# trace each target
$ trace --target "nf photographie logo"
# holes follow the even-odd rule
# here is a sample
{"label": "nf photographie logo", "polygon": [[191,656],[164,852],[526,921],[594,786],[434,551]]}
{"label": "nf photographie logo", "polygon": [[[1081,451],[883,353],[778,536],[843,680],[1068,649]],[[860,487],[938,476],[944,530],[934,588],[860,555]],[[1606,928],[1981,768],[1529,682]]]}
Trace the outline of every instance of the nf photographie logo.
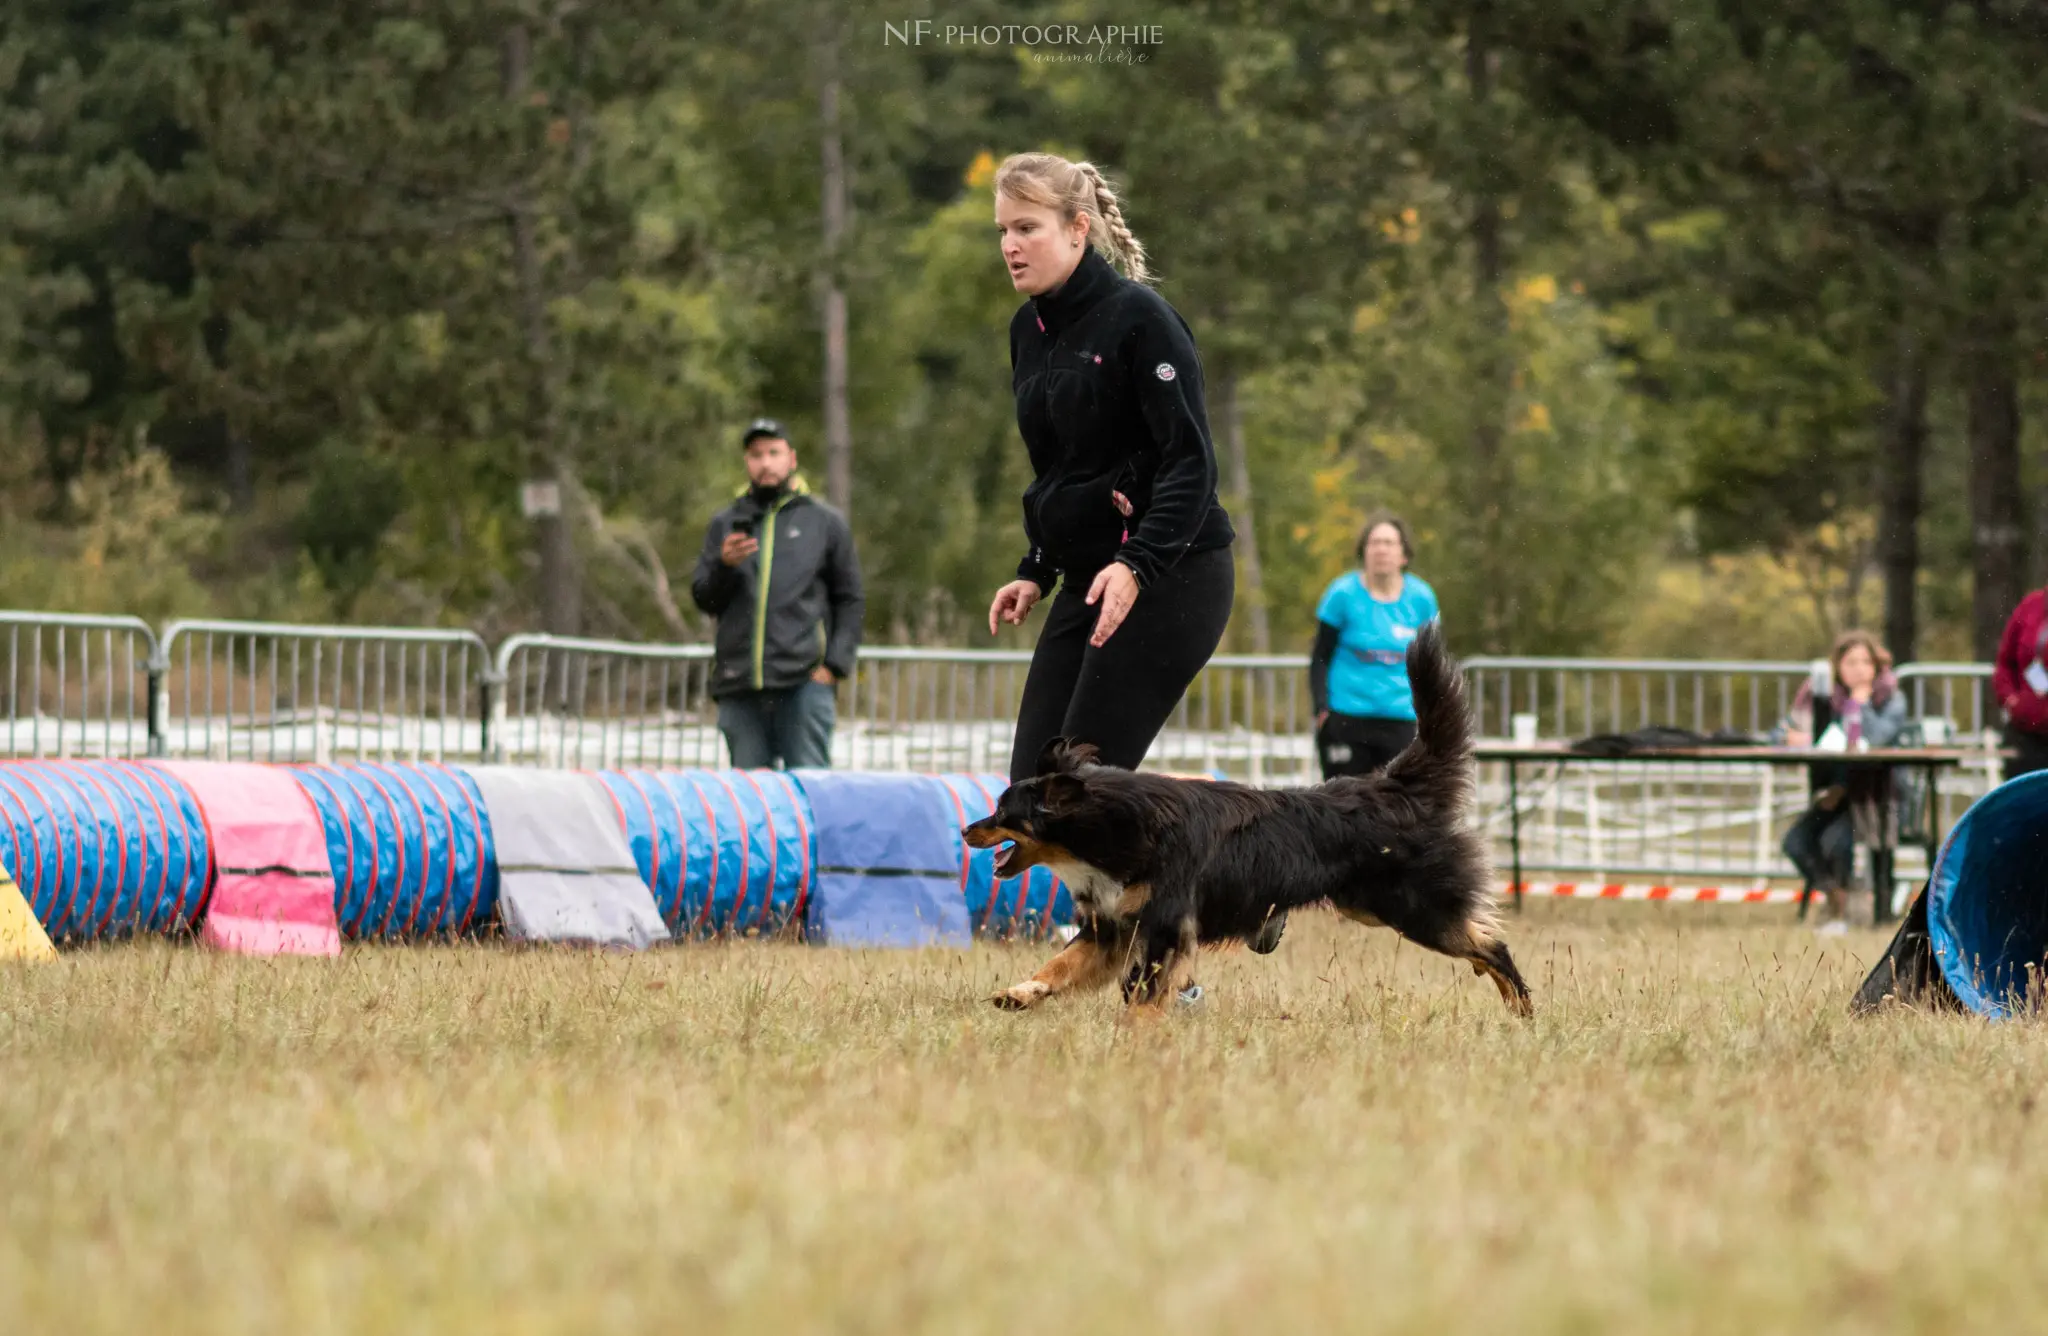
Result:
{"label": "nf photographie logo", "polygon": [[1143,63],[1148,54],[1136,48],[1156,46],[1163,43],[1163,24],[952,24],[929,19],[907,19],[900,22],[884,22],[884,45],[924,46],[1031,47],[1040,59],[1084,59],[1123,63]]}

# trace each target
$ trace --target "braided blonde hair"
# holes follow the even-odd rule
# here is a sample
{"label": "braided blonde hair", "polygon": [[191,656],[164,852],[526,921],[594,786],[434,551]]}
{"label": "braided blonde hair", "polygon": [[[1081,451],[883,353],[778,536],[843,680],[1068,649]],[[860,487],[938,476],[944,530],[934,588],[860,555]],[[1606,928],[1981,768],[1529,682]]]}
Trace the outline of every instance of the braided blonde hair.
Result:
{"label": "braided blonde hair", "polygon": [[1117,195],[1099,169],[1090,162],[1075,163],[1051,153],[1027,153],[1008,156],[995,172],[994,192],[1025,204],[1054,209],[1068,225],[1082,215],[1089,219],[1089,243],[1098,248],[1132,280],[1149,282],[1146,252],[1125,221]]}

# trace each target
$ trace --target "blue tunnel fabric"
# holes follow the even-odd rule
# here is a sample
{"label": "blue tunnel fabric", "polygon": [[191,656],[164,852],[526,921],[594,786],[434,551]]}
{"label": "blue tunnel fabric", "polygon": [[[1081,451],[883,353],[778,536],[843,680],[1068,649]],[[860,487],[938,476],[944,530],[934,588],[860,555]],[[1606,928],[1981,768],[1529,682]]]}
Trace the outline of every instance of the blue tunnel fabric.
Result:
{"label": "blue tunnel fabric", "polygon": [[298,766],[291,771],[320,816],[334,873],[337,920],[344,937],[399,939],[469,931],[489,923],[496,913],[500,879],[488,817],[473,779],[460,769],[439,766],[362,764],[347,766]]}
{"label": "blue tunnel fabric", "polygon": [[795,776],[809,804],[816,834],[817,870],[805,925],[808,938],[826,945],[885,946],[969,945],[972,930],[961,888],[963,865],[955,804],[946,786],[932,776],[803,770]]}
{"label": "blue tunnel fabric", "polygon": [[2036,772],[2005,782],[1980,799],[1955,823],[1944,842],[1927,889],[1929,939],[1944,980],[1969,1010],[1987,1016],[2009,1016],[2024,997],[2028,965],[2041,966],[2048,957],[2048,772]]}
{"label": "blue tunnel fabric", "polygon": [[205,905],[212,869],[205,824],[194,798],[184,786],[151,767],[118,761],[25,761],[0,764],[0,861],[6,862],[28,904],[53,940],[64,941],[177,931],[191,926]]}
{"label": "blue tunnel fabric", "polygon": [[103,763],[110,774],[132,794],[142,836],[145,859],[154,859],[155,880],[146,884],[136,931],[172,932],[185,930],[198,922],[210,893],[213,867],[208,830],[196,797],[186,786],[152,765]]}
{"label": "blue tunnel fabric", "polygon": [[[677,938],[773,933],[799,923],[826,941],[956,941],[971,933],[1041,936],[1073,917],[1066,891],[1045,868],[999,881],[990,850],[968,850],[958,828],[990,812],[1005,783],[996,775],[870,775],[728,771],[617,771],[598,774],[661,916]],[[214,862],[205,813],[189,787],[156,766],[118,761],[0,761],[0,855],[41,924],[59,942],[179,929],[194,925],[209,897]],[[398,940],[483,930],[499,916],[500,876],[490,819],[473,776],[457,766],[352,764],[285,766],[317,813],[334,877],[337,923],[348,939]],[[824,819],[813,808],[819,792],[827,794]]]}
{"label": "blue tunnel fabric", "polygon": [[[1023,875],[999,880],[994,873],[995,849],[971,849],[960,841],[963,864],[962,891],[976,934],[998,937],[1045,937],[1056,927],[1073,922],[1073,907],[1065,887],[1044,867],[1029,868]],[[990,814],[1008,781],[1000,775],[947,774],[938,777],[953,802],[956,825],[963,826]]]}
{"label": "blue tunnel fabric", "polygon": [[773,934],[802,921],[814,878],[815,852],[811,809],[799,785],[789,775],[772,771],[633,771],[599,771],[596,776],[611,796],[639,871],[651,890],[662,918],[679,941],[717,935]]}

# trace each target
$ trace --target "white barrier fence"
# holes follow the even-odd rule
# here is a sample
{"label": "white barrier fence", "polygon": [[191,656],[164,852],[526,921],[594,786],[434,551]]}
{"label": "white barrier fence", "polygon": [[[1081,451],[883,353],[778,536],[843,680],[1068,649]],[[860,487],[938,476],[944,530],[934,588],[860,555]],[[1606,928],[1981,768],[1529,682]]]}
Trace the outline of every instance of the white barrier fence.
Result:
{"label": "white barrier fence", "polygon": [[[709,689],[710,647],[513,636],[494,653],[472,631],[187,621],[170,624],[160,639],[138,618],[0,611],[0,756],[177,756],[270,761],[482,761],[565,768],[723,766],[727,759]],[[1699,882],[1760,889],[1793,876],[1776,842],[1805,803],[1804,774],[1790,767],[1663,764],[1622,769],[1566,764],[1523,769],[1523,865],[1531,877],[1571,884]],[[1487,738],[1509,737],[1515,714],[1535,715],[1540,735],[1560,739],[1658,724],[1700,732],[1761,733],[1783,715],[1807,670],[1806,663],[1472,657],[1465,663],[1478,729]],[[1007,771],[1013,722],[1029,659],[1027,652],[870,647],[841,691],[832,762],[841,769],[983,773]],[[1210,772],[1265,786],[1301,786],[1318,778],[1304,659],[1287,656],[1219,656],[1204,670],[1146,759],[1149,768]],[[1925,664],[1899,672],[1915,717],[1942,718],[1956,738],[1982,739],[1996,721],[1984,664]],[[1944,830],[1998,775],[1988,760],[1941,776],[1937,802]],[[1508,789],[1500,766],[1481,767],[1483,820],[1505,851]],[[1920,866],[1908,851],[1898,875],[1917,876]]]}

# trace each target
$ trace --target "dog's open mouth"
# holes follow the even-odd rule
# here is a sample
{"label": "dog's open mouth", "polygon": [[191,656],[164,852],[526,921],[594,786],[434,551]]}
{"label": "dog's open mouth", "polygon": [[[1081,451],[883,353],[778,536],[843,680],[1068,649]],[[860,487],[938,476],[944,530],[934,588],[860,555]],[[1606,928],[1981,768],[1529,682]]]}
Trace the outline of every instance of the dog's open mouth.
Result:
{"label": "dog's open mouth", "polygon": [[1019,846],[1012,842],[1004,845],[997,850],[994,856],[993,865],[995,871],[999,876],[1005,874],[1009,864],[1018,851]]}

